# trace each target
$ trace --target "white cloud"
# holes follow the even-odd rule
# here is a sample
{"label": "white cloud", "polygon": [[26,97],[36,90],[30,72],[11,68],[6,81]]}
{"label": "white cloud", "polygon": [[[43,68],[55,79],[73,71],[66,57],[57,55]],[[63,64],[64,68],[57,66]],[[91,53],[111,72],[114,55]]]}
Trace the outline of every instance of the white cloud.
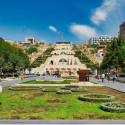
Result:
{"label": "white cloud", "polygon": [[106,20],[109,13],[114,10],[117,4],[118,0],[104,0],[104,1],[101,6],[101,7],[96,8],[96,9],[93,14],[91,18],[91,20],[94,24],[99,25],[101,21],[105,21]]}
{"label": "white cloud", "polygon": [[86,25],[74,24],[73,23],[70,27],[70,32],[79,37],[79,39],[84,40],[87,38],[88,39],[93,36],[97,36],[98,35],[95,28],[90,27]]}
{"label": "white cloud", "polygon": [[49,29],[55,32],[57,32],[57,29],[55,27],[51,26],[49,26]]}

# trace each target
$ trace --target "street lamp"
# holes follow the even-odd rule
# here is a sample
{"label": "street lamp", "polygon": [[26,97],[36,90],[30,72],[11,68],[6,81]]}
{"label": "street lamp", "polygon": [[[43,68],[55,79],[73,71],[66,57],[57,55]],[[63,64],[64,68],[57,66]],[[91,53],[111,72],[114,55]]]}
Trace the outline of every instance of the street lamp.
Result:
{"label": "street lamp", "polygon": [[82,52],[81,54],[81,62],[82,60]]}

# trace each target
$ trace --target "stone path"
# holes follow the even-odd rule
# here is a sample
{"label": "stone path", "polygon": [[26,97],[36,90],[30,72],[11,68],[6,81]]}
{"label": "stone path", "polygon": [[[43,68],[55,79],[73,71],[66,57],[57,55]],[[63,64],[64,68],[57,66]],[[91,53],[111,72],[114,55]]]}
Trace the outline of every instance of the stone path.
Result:
{"label": "stone path", "polygon": [[[105,78],[105,81],[103,83],[102,81],[100,82],[99,83],[100,84],[113,89],[117,90],[121,92],[124,92],[125,94],[125,83],[121,83],[119,82],[113,83],[113,81],[109,81],[109,83]],[[90,81],[92,81],[98,83],[98,81],[99,80],[91,77],[90,76]]]}
{"label": "stone path", "polygon": [[69,125],[68,124],[72,125],[76,125],[81,124],[88,125],[92,124],[90,125],[99,125],[97,124],[102,125],[106,124],[110,125],[108,124],[117,125],[115,124],[121,125],[125,125],[125,120],[0,120],[0,124],[3,124],[1,125],[6,124],[6,125],[13,124],[17,124],[15,125],[20,124],[20,125],[22,124],[26,124],[24,125],[29,124],[35,124],[39,125],[44,124],[50,125],[51,124],[55,125],[53,124],[57,125],[60,124],[58,125],[63,124]]}
{"label": "stone path", "polygon": [[[17,84],[23,81],[19,80],[18,78],[17,80],[7,81],[0,82],[0,85],[3,87],[7,87],[12,85]],[[39,79],[41,77],[33,77],[31,78],[24,78],[23,82],[29,81],[32,80]]]}

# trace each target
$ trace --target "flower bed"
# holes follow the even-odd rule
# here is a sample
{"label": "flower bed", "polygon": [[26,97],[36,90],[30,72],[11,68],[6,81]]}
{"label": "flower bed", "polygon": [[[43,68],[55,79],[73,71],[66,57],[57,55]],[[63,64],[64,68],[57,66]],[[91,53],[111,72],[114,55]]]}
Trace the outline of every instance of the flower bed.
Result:
{"label": "flower bed", "polygon": [[43,92],[55,92],[59,90],[58,88],[44,88],[43,90],[42,88]]}
{"label": "flower bed", "polygon": [[58,89],[57,94],[71,94],[71,90],[59,90]]}
{"label": "flower bed", "polygon": [[9,87],[10,90],[20,91],[25,90],[32,90],[43,89],[41,87],[35,86],[12,86],[14,87]]}
{"label": "flower bed", "polygon": [[110,95],[100,94],[95,94],[97,93],[93,94],[85,94],[79,95],[79,99],[83,101],[94,102],[110,102],[114,101],[115,97]]}
{"label": "flower bed", "polygon": [[79,86],[73,85],[67,85],[64,87],[71,88],[79,88]]}
{"label": "flower bed", "polygon": [[81,87],[79,88],[72,88],[71,91],[74,92],[86,92],[88,90],[86,89]]}
{"label": "flower bed", "polygon": [[125,103],[111,102],[109,103],[102,103],[100,108],[105,111],[112,112],[121,113],[125,113]]}

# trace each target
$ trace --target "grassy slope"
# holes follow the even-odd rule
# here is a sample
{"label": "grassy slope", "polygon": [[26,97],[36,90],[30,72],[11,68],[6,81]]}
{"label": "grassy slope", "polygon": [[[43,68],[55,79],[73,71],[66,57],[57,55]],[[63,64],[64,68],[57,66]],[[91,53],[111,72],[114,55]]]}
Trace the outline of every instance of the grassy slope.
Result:
{"label": "grassy slope", "polygon": [[[113,95],[116,97],[115,101],[121,102],[125,102],[125,94],[111,89],[106,87],[84,87],[88,89],[88,91],[86,92],[75,92],[71,94],[61,95],[59,95],[54,92],[42,92],[41,90],[21,91],[12,91],[7,89],[9,88],[4,88],[2,93],[0,95],[0,103],[1,101],[0,110],[0,119],[44,119],[48,120],[67,119],[67,120],[74,119],[121,119],[125,119],[125,113],[114,113],[106,112],[102,110],[99,108],[101,103],[98,103],[86,102],[78,100],[78,95],[85,93],[93,93],[108,94]],[[49,100],[55,100],[57,99],[61,101],[67,101],[64,103],[50,103],[46,101]],[[56,88],[58,87],[53,87]]]}

